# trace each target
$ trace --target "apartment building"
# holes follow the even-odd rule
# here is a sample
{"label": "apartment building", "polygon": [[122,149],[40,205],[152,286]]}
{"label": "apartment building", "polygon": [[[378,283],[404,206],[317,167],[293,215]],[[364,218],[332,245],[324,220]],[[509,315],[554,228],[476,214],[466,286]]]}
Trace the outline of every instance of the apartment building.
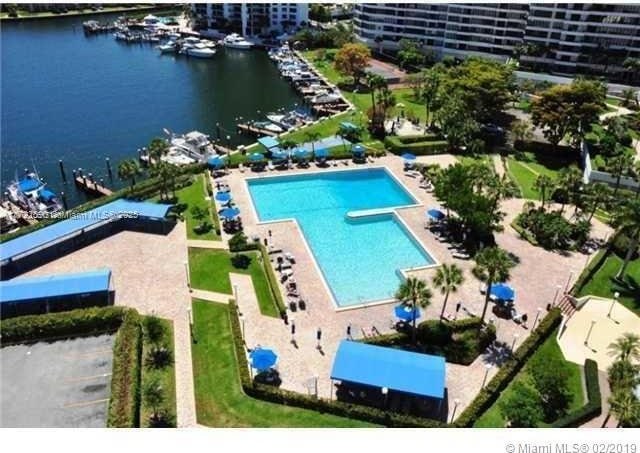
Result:
{"label": "apartment building", "polygon": [[564,74],[588,73],[595,74],[606,74],[610,77],[630,81],[640,79],[640,74],[631,74],[623,68],[622,63],[627,57],[640,58],[640,4],[450,4],[406,4],[396,3],[368,4],[355,4],[354,13],[354,28],[358,38],[373,48],[384,49],[396,49],[401,38],[417,40],[431,48],[441,57],[447,55],[460,57],[477,55],[504,60],[525,49],[521,57],[521,67]]}
{"label": "apartment building", "polygon": [[252,36],[270,33],[282,33],[293,28],[298,27],[308,22],[308,15],[309,5],[305,3],[249,3],[245,4],[235,3],[216,4],[192,4],[192,9],[197,23],[200,27],[221,30],[228,30],[240,33],[245,36]]}

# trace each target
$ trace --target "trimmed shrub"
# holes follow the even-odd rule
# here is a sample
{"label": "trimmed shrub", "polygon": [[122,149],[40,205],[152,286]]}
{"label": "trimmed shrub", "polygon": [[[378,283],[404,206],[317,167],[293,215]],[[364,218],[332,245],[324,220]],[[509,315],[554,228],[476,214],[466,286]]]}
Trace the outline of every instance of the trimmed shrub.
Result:
{"label": "trimmed shrub", "polygon": [[228,240],[229,246],[229,250],[232,252],[239,252],[244,251],[255,250],[259,248],[259,243],[253,242],[249,242],[247,236],[242,232],[237,232]]}
{"label": "trimmed shrub", "polygon": [[385,147],[391,152],[395,154],[400,154],[408,152],[418,155],[431,155],[440,154],[449,151],[449,145],[447,141],[433,135],[421,135],[419,136],[407,136],[403,137],[393,136],[387,136],[384,141]]}
{"label": "trimmed shrub", "polygon": [[501,393],[514,378],[529,358],[538,348],[553,332],[560,323],[562,318],[561,312],[559,308],[554,308],[547,314],[524,342],[517,348],[512,357],[504,362],[499,370],[496,374],[479,393],[476,397],[459,416],[454,425],[458,427],[471,427],[480,416],[493,405]]}
{"label": "trimmed shrub", "polygon": [[249,396],[274,403],[313,410],[323,413],[329,413],[334,415],[356,419],[391,427],[448,427],[445,423],[434,420],[409,416],[360,405],[350,404],[332,400],[328,400],[281,389],[272,386],[256,383],[251,380],[238,316],[236,303],[232,300],[229,304],[229,316],[242,389]]}
{"label": "trimmed shrub", "polygon": [[237,254],[232,255],[230,259],[231,262],[234,268],[239,269],[247,269],[251,263],[251,257],[245,254],[241,254],[235,253]]}
{"label": "trimmed shrub", "polygon": [[114,332],[120,327],[124,316],[128,309],[121,307],[107,307],[80,309],[43,315],[30,315],[17,317],[0,321],[0,328],[3,344],[18,343],[25,343],[48,339],[71,337],[87,335],[94,335],[99,333]]}
{"label": "trimmed shrub", "polygon": [[597,416],[601,415],[602,409],[602,405],[600,388],[599,384],[597,362],[590,359],[585,359],[584,370],[587,398],[587,403],[580,408],[566,415],[552,424],[551,426],[564,428],[577,427]]}
{"label": "trimmed shrub", "polygon": [[286,313],[286,306],[281,293],[279,289],[277,276],[274,271],[269,258],[268,252],[265,246],[259,243],[259,248],[261,253],[262,259],[263,264],[269,286],[278,310],[282,318]]}
{"label": "trimmed shrub", "polygon": [[127,310],[115,340],[113,351],[114,356],[111,383],[111,395],[109,403],[107,425],[109,427],[115,427],[130,428],[139,426],[141,354],[142,350],[142,332],[139,314],[134,310]]}

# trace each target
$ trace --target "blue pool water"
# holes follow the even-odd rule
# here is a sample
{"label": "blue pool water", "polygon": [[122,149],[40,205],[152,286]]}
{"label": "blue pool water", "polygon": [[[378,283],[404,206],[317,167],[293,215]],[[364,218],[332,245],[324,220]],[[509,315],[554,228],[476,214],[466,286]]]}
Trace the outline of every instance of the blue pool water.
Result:
{"label": "blue pool water", "polygon": [[358,170],[272,177],[249,180],[248,186],[260,221],[269,221],[296,218],[330,288],[338,306],[343,307],[390,298],[397,288],[401,278],[397,270],[433,264],[434,260],[411,236],[392,213],[361,217],[354,219],[346,217],[348,212],[412,205],[417,202],[383,169],[363,169]]}

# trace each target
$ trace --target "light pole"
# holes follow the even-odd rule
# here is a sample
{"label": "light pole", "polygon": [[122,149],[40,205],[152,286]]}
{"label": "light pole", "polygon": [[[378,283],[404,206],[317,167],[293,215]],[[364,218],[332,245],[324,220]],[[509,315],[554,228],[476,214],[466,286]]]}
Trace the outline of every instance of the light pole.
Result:
{"label": "light pole", "polygon": [[492,369],[493,365],[491,364],[486,364],[485,367],[485,372],[481,388],[484,388],[485,385],[488,377],[489,371]]}
{"label": "light pole", "polygon": [[382,387],[381,391],[384,396],[384,408],[388,407],[387,406],[388,396],[388,388],[386,387]]}
{"label": "light pole", "polygon": [[451,417],[451,424],[454,420],[456,411],[458,406],[460,402],[460,400],[456,398],[455,400],[454,398],[454,406]]}
{"label": "light pole", "polygon": [[613,299],[608,312],[607,317],[610,318],[611,318],[611,314],[614,307],[620,295],[619,292],[615,292],[614,295]]}
{"label": "light pole", "polygon": [[559,284],[557,285],[556,286],[556,290],[553,301],[552,306],[555,307],[557,302],[557,299],[561,289],[562,288],[560,284]]}
{"label": "light pole", "polygon": [[190,282],[190,277],[189,266],[187,261],[184,261],[184,264],[187,281],[187,285],[189,290],[190,293],[192,290]]}
{"label": "light pole", "polygon": [[542,308],[538,307],[537,310],[536,316],[532,327],[532,330],[535,329],[536,326],[539,319],[540,315],[542,311]]}
{"label": "light pole", "polygon": [[591,325],[589,329],[586,337],[584,343],[585,346],[588,346],[588,342],[594,326],[596,322],[597,321],[593,320],[591,321]]}
{"label": "light pole", "polygon": [[513,340],[511,348],[512,350],[512,354],[516,353],[515,352],[515,345],[519,337],[518,333],[514,334]]}

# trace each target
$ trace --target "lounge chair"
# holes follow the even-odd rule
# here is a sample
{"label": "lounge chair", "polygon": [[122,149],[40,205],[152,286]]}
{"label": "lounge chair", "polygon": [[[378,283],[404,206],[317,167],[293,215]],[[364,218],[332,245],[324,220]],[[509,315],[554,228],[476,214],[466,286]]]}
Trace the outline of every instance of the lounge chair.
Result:
{"label": "lounge chair", "polygon": [[276,247],[270,244],[268,252],[270,256],[271,255],[277,254],[282,252],[282,249]]}
{"label": "lounge chair", "polygon": [[285,252],[287,253],[284,253],[285,258],[291,263],[295,263],[295,257],[289,252]]}

